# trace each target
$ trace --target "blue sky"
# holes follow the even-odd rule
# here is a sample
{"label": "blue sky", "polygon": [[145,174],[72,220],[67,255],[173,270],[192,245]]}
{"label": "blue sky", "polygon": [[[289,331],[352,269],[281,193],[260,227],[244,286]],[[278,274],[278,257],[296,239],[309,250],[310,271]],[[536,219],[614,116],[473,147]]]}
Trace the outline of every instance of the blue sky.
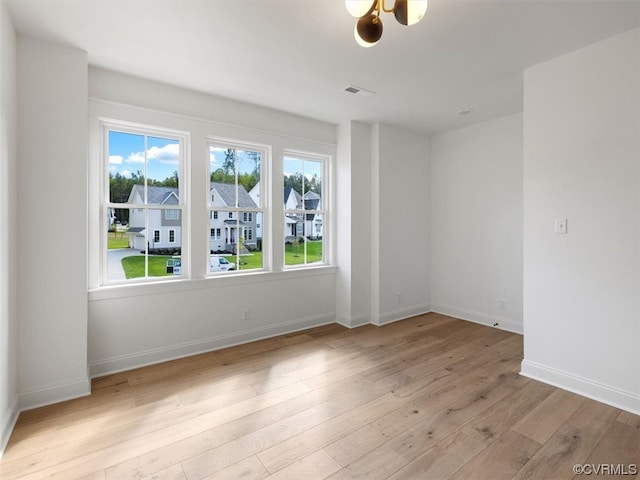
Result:
{"label": "blue sky", "polygon": [[323,164],[319,161],[305,160],[288,157],[284,157],[284,173],[287,177],[292,174],[302,173],[307,178],[312,178],[315,174],[320,181],[322,177]]}
{"label": "blue sky", "polygon": [[145,158],[146,160],[146,176],[151,179],[162,180],[173,175],[174,171],[179,170],[179,142],[175,140],[150,136],[146,137],[147,147],[145,156],[145,136],[123,132],[109,131],[109,171],[114,174],[119,173],[127,177],[138,171],[145,173]]}
{"label": "blue sky", "polygon": [[[146,137],[147,148],[145,153],[145,135],[113,131],[109,131],[109,171],[114,174],[119,173],[127,177],[138,171],[145,173],[145,159],[146,161],[146,174],[148,178],[161,181],[172,176],[174,171],[179,170],[179,144],[178,140],[150,136]],[[301,173],[310,178],[317,174],[318,179],[322,178],[322,162],[285,157],[284,162],[284,174],[289,175],[297,173]],[[225,148],[217,147],[210,147],[210,170],[214,171],[222,167],[225,156]],[[255,166],[253,161],[239,150],[238,161],[238,173],[251,173]]]}

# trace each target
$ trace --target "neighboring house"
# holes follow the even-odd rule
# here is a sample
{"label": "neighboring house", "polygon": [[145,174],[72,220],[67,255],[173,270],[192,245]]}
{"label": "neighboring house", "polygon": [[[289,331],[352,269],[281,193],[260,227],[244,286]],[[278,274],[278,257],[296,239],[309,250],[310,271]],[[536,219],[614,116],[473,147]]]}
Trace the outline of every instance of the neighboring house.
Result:
{"label": "neighboring house", "polygon": [[[323,235],[323,220],[321,215],[313,214],[306,214],[304,219],[299,215],[288,215],[285,217],[284,236],[285,240],[289,241],[303,236],[304,231],[309,239],[321,239]],[[291,187],[284,188],[284,206],[285,210],[293,210],[302,208],[303,199],[301,195]],[[304,197],[304,208],[310,210],[320,209],[321,205],[321,196],[314,192],[307,192]],[[260,182],[249,191],[249,195],[256,204],[260,205]],[[256,230],[257,238],[262,238],[262,222],[261,213],[258,212]]]}
{"label": "neighboring house", "polygon": [[[210,201],[213,209],[210,213],[210,248],[212,252],[224,251],[236,253],[239,240],[241,237],[245,246],[255,247],[259,237],[257,233],[258,216],[256,212],[232,212],[215,210],[216,207],[222,208],[235,206],[235,198],[236,192],[235,185],[211,182],[210,187]],[[257,204],[242,185],[238,185],[237,191],[239,208],[257,208]]]}
{"label": "neighboring house", "polygon": [[[235,185],[211,182],[210,187],[210,196],[213,209],[210,213],[210,248],[211,252],[224,251],[235,253],[241,238],[244,245],[255,247],[257,239],[257,212],[232,212],[215,210],[215,207],[226,208],[235,206]],[[145,208],[131,208],[129,219],[129,247],[144,250],[146,241],[150,249],[181,248],[181,225],[180,210],[148,208],[148,227],[145,223]],[[178,188],[154,186],[147,186],[147,205],[179,205]],[[238,207],[243,208],[257,208],[256,204],[241,184],[238,188]],[[134,185],[127,202],[131,204],[144,204],[144,190],[142,185]]]}
{"label": "neighboring house", "polygon": [[[291,241],[299,237],[303,236],[303,219],[302,215],[288,214],[285,216],[284,235],[285,241]],[[300,194],[291,187],[285,187],[284,192],[284,206],[285,210],[292,210],[301,208],[302,204],[302,198]]]}
{"label": "neighboring house", "polygon": [[[256,205],[261,205],[260,194],[261,196],[260,189],[260,181],[249,191],[249,195],[252,199]],[[263,214],[260,212],[256,212],[256,238],[261,240],[263,236],[262,227],[263,222],[262,219]]]}
{"label": "neighboring house", "polygon": [[[305,214],[305,232],[307,237],[313,240],[322,238],[323,234],[323,220],[321,215],[313,213]],[[321,210],[321,196],[314,192],[307,192],[304,197],[304,208],[307,210]]]}
{"label": "neighboring house", "polygon": [[107,208],[107,229],[108,231],[112,230],[116,221],[115,210],[114,208]]}
{"label": "neighboring house", "polygon": [[[129,236],[129,247],[134,249],[145,250],[145,240],[150,249],[181,248],[181,225],[180,210],[148,209],[148,232],[145,223],[145,209],[139,208],[130,208],[129,221],[129,228],[127,232]],[[154,186],[147,186],[147,205],[179,205],[178,188]],[[144,185],[134,185],[131,192],[127,204],[144,204]]]}

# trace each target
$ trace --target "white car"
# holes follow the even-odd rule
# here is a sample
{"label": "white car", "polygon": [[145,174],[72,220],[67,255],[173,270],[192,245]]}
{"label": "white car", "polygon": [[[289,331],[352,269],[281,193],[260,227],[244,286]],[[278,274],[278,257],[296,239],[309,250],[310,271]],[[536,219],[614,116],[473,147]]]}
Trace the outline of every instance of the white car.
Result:
{"label": "white car", "polygon": [[236,265],[230,262],[224,257],[214,255],[210,255],[210,272],[227,271],[234,270],[236,269]]}

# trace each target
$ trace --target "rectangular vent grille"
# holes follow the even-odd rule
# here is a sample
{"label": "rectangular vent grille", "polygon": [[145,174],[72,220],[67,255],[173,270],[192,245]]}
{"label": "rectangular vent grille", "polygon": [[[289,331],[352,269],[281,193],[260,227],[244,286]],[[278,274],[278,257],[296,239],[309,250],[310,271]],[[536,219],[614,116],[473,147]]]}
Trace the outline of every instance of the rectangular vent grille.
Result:
{"label": "rectangular vent grille", "polygon": [[363,96],[369,96],[375,93],[375,92],[364,89],[363,88],[352,85],[348,85],[348,86],[344,88],[344,91],[353,94]]}

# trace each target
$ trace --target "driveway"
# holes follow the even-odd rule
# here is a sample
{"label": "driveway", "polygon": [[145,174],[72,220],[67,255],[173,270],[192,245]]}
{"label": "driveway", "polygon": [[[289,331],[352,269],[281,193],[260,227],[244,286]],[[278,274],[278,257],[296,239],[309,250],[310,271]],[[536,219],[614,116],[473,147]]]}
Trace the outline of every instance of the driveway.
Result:
{"label": "driveway", "polygon": [[111,281],[115,281],[126,280],[125,272],[122,266],[121,260],[126,257],[136,255],[141,255],[138,249],[124,248],[122,249],[110,249],[107,253],[107,259],[108,263],[107,268],[108,279]]}

